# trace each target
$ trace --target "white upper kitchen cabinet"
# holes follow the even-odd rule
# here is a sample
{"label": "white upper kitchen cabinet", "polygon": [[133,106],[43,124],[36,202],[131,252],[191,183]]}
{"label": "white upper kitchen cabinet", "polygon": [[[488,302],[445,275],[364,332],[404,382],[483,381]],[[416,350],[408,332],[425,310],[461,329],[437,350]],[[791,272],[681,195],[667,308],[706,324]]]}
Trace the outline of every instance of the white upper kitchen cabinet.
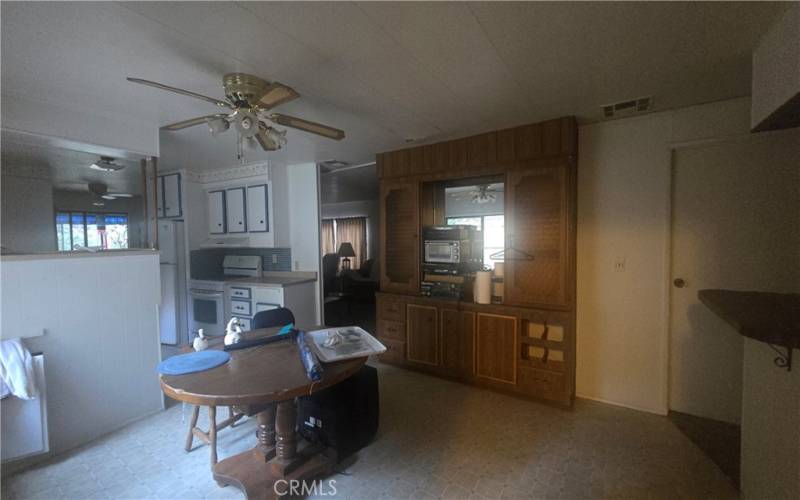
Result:
{"label": "white upper kitchen cabinet", "polygon": [[246,199],[247,203],[247,223],[249,232],[266,232],[270,231],[269,211],[269,191],[267,183],[259,185],[252,185],[247,187]]}
{"label": "white upper kitchen cabinet", "polygon": [[209,191],[207,196],[208,204],[208,212],[209,234],[223,234],[227,231],[225,214],[226,212],[226,192],[223,190],[216,190],[214,191]]}
{"label": "white upper kitchen cabinet", "polygon": [[243,233],[247,231],[246,202],[246,192],[244,187],[232,188],[226,190],[226,200],[225,204],[226,210],[227,233]]}
{"label": "white upper kitchen cabinet", "polygon": [[178,173],[161,176],[160,179],[162,186],[163,213],[163,217],[179,217],[182,215],[181,200],[181,175]]}

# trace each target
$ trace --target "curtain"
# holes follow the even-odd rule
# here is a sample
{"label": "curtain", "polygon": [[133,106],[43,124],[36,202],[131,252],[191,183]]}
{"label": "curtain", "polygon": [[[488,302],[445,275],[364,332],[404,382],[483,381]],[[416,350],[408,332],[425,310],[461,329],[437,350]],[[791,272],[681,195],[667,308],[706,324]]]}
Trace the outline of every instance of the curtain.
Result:
{"label": "curtain", "polygon": [[324,219],[322,222],[322,235],[321,233],[322,251],[323,255],[331,253],[336,253],[338,249],[336,245],[334,230],[334,219]]}
{"label": "curtain", "polygon": [[358,269],[366,258],[366,245],[367,241],[366,226],[366,217],[354,217],[350,218],[336,218],[336,246],[346,242],[350,242],[354,249],[356,256],[351,258],[351,265],[352,269]]}

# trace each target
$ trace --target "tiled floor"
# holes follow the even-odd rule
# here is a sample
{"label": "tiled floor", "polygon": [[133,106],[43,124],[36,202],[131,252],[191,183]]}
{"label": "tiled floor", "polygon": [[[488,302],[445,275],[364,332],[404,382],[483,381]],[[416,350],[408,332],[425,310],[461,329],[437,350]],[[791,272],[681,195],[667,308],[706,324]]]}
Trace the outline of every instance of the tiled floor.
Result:
{"label": "tiled floor", "polygon": [[[381,425],[377,439],[344,467],[344,474],[335,474],[337,498],[650,498],[736,498],[738,494],[718,468],[685,437],[666,418],[581,400],[571,412],[377,364],[381,383]],[[187,423],[183,422],[180,404],[43,465],[3,480],[2,498],[80,499],[171,498],[244,498],[234,487],[218,488],[208,470],[209,450],[203,446],[188,454],[182,449]],[[220,459],[253,446],[255,423],[250,420],[219,433]]]}

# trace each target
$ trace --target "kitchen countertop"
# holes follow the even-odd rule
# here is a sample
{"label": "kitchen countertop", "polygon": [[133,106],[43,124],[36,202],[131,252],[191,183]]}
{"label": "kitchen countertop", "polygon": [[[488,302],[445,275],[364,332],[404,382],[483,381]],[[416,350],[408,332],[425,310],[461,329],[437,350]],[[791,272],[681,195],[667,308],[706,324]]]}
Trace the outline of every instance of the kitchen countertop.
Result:
{"label": "kitchen countertop", "polygon": [[317,281],[317,273],[312,271],[266,271],[259,277],[235,276],[227,275],[220,273],[209,273],[201,275],[192,275],[191,279],[195,281],[207,281],[222,282],[226,284],[275,287],[280,288]]}
{"label": "kitchen countertop", "polygon": [[697,292],[700,301],[734,328],[742,335],[756,340],[789,348],[800,348],[800,294],[789,294],[745,291],[717,290],[708,289]]}
{"label": "kitchen countertop", "polygon": [[249,277],[227,278],[224,280],[226,284],[237,285],[266,286],[283,288],[289,286],[312,282],[316,282],[316,278],[306,277],[278,277],[265,276],[261,277]]}

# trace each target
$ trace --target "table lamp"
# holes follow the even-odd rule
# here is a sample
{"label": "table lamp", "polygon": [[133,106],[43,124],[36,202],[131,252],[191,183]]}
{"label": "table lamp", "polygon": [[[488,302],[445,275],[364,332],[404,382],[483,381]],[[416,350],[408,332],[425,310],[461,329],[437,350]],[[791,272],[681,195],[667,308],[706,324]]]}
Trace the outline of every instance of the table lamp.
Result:
{"label": "table lamp", "polygon": [[349,257],[355,257],[356,255],[353,247],[350,242],[345,242],[340,245],[338,252],[338,255],[344,258],[342,262],[342,269],[347,270],[351,269],[351,262]]}

